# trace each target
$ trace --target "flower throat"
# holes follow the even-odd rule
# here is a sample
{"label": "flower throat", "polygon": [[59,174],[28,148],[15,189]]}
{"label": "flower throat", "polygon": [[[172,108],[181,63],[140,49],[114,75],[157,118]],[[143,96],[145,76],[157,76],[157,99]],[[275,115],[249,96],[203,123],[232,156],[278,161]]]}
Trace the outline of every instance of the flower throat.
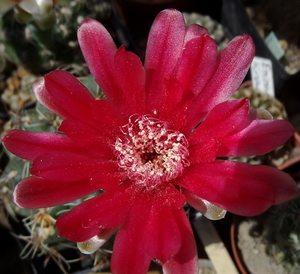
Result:
{"label": "flower throat", "polygon": [[135,180],[145,184],[149,187],[164,183],[176,178],[182,174],[184,168],[190,164],[187,158],[189,154],[188,149],[188,143],[185,137],[182,133],[168,129],[166,123],[155,118],[144,115],[137,118],[133,117],[129,118],[129,123],[121,128],[123,134],[117,138],[114,146],[118,157],[119,166],[127,171],[129,179]]}

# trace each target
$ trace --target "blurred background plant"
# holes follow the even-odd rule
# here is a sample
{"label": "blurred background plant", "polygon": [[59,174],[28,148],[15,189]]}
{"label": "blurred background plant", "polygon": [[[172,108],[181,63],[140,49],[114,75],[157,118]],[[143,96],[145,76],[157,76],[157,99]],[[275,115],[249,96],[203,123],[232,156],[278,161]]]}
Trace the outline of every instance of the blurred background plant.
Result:
{"label": "blurred background plant", "polygon": [[262,235],[268,243],[267,252],[271,255],[279,257],[279,259],[288,271],[290,273],[299,273],[300,269],[300,208],[300,199],[297,198],[284,204],[273,207],[267,212],[269,213],[261,216],[266,218],[262,223],[263,228]]}
{"label": "blurred background plant", "polygon": [[55,20],[56,16],[54,10],[55,5],[65,4],[71,1],[69,0],[43,0],[39,1],[35,0],[3,0],[0,4],[0,13],[2,14],[6,13],[9,9],[14,8],[14,16],[16,20],[20,23],[28,23],[34,21],[41,30],[45,30],[51,28],[55,24]]}
{"label": "blurred background plant", "polygon": [[[111,6],[106,0],[78,0],[74,1],[68,0],[55,1],[45,0],[37,1],[31,0],[29,1],[25,0],[17,2],[7,0],[0,3],[0,14],[2,13],[0,20],[0,72],[7,70],[11,64],[21,66],[33,73],[42,74],[62,66],[72,63],[82,64],[84,62],[77,42],[77,38],[76,34],[78,26],[85,18],[93,18],[103,22],[111,17]],[[9,9],[4,3],[14,4],[13,8]]]}

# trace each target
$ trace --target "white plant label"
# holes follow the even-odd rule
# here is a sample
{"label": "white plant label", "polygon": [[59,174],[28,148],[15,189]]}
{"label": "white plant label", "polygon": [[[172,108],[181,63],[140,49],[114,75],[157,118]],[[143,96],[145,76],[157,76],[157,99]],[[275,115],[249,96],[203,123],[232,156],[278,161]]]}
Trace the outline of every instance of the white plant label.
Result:
{"label": "white plant label", "polygon": [[275,96],[273,75],[272,64],[271,60],[265,58],[259,57],[254,57],[250,69],[252,81],[253,88],[254,88],[262,92],[264,92],[274,97]]}

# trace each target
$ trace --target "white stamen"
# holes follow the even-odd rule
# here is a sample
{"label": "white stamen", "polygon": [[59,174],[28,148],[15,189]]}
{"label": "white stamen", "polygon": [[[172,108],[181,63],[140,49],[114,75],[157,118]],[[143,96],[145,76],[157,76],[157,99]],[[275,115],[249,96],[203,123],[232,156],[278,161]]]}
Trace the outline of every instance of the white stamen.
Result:
{"label": "white stamen", "polygon": [[129,119],[129,123],[121,128],[122,135],[116,139],[115,150],[119,160],[119,166],[127,171],[128,176],[130,179],[138,181],[139,184],[143,183],[149,186],[153,186],[174,179],[182,174],[184,168],[190,164],[187,158],[189,154],[188,147],[188,143],[185,137],[182,133],[169,129],[168,130],[167,124],[155,118],[143,115],[133,120],[133,116]]}

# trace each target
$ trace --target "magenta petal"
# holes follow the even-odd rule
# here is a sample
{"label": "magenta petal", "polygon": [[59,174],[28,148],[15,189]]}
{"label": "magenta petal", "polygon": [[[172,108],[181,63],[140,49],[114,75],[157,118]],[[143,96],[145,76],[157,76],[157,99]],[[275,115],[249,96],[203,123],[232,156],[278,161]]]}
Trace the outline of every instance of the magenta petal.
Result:
{"label": "magenta petal", "polygon": [[209,35],[209,31],[205,28],[197,24],[192,24],[187,27],[186,26],[186,31],[184,44],[185,44],[194,38],[201,36],[205,34]]}
{"label": "magenta petal", "polygon": [[171,76],[181,55],[186,29],[184,20],[182,15],[179,11],[170,9],[163,11],[156,17],[149,34],[145,60],[146,82],[147,109],[150,113],[154,110],[159,110],[161,103],[166,91],[166,82]]}
{"label": "magenta petal", "polygon": [[94,76],[99,85],[105,93],[108,92],[113,92],[114,89],[111,90],[111,88],[114,84],[113,80],[114,74],[113,72],[114,56],[117,50],[116,46],[112,38],[108,32],[101,23],[95,20],[91,19],[86,19],[81,25],[78,30],[78,39],[84,56],[89,68],[91,72]]}
{"label": "magenta petal", "polygon": [[86,118],[91,117],[90,113],[85,106],[90,105],[94,98],[86,87],[75,77],[66,71],[57,70],[49,73],[43,79],[36,82],[33,87],[33,91],[38,101],[50,110],[59,116],[63,118],[75,118],[80,120],[84,120]]}
{"label": "magenta petal", "polygon": [[195,241],[191,227],[189,222],[183,209],[178,209],[173,211],[174,218],[177,222],[177,226],[180,230],[181,238],[181,247],[178,253],[170,260],[163,264],[163,274],[168,274],[199,273],[198,266],[198,262],[197,249]]}
{"label": "magenta petal", "polygon": [[215,70],[217,65],[218,51],[217,46],[215,42],[209,35],[206,34],[188,41],[185,46],[178,66],[178,70],[176,74],[176,77],[182,85],[185,90],[189,90],[193,91],[194,95],[198,95],[203,88],[211,77]]}
{"label": "magenta petal", "polygon": [[121,225],[127,216],[132,204],[132,194],[130,189],[126,191],[128,187],[126,183],[120,185],[113,190],[109,191],[87,200],[69,211],[69,212],[59,217],[56,224],[59,236],[64,237],[72,241],[78,242],[82,242],[87,240],[98,234],[103,229],[109,229],[116,228]]}
{"label": "magenta petal", "polygon": [[56,105],[63,109],[67,114],[67,116],[62,116],[62,118],[75,118],[79,120],[86,121],[91,121],[92,119],[91,112],[89,111],[91,102],[95,100],[91,93],[89,91],[76,77],[69,73],[65,71],[60,70],[56,70],[51,72],[44,77],[45,81],[45,87],[48,92],[51,96]]}
{"label": "magenta petal", "polygon": [[192,192],[184,188],[182,188],[182,193],[186,196],[186,200],[188,204],[194,208],[202,214],[205,215],[207,211],[207,207],[204,201],[206,201],[197,196]]}
{"label": "magenta petal", "polygon": [[188,41],[184,47],[181,57],[177,65],[176,70],[171,78],[165,81],[165,95],[162,101],[162,113],[159,114],[159,118],[170,121],[175,120],[175,121],[182,120],[177,117],[180,113],[181,108],[186,109],[190,104],[192,100],[200,91],[204,86],[215,70],[218,53],[217,47],[213,39],[206,34],[194,38]]}
{"label": "magenta petal", "polygon": [[[140,273],[145,273],[149,266],[151,259],[157,259],[163,262],[172,258],[178,251],[181,244],[182,230],[177,228],[179,226],[177,218],[173,216],[173,211],[183,207],[184,197],[174,186],[159,186],[150,190],[145,191],[144,186],[139,189],[135,186],[138,192],[135,202],[128,216],[128,218],[121,227],[117,235],[115,242],[112,260],[112,272],[125,274]],[[134,261],[131,260],[134,256]]]}
{"label": "magenta petal", "polygon": [[167,207],[171,209],[182,208],[185,202],[185,196],[172,184],[171,184],[169,185],[156,186],[154,190],[154,187],[151,193],[151,191],[148,192],[148,197],[147,195],[146,197],[147,193],[145,194],[146,198],[144,198],[154,202],[153,196],[154,198],[155,196],[155,204],[156,206]]}
{"label": "magenta petal", "polygon": [[65,135],[53,133],[43,132],[31,132],[20,130],[10,130],[2,139],[3,143],[6,148],[11,152],[21,158],[32,161],[37,157],[42,154],[55,151],[66,151],[71,149],[75,150],[75,144],[69,139]]}
{"label": "magenta petal", "polygon": [[[170,126],[174,129],[179,129],[183,122],[185,115],[186,109],[186,105],[190,105],[190,102],[185,102],[192,98],[192,92],[185,92],[181,84],[175,77],[171,77],[168,81],[165,82],[165,95],[162,101],[161,107],[161,111],[159,114],[158,118],[162,120],[168,121]],[[182,115],[182,109],[184,110],[183,113],[184,115]]]}
{"label": "magenta petal", "polygon": [[208,31],[204,28],[197,25],[190,25],[186,31],[182,55],[178,62],[173,74],[171,78],[165,80],[165,95],[163,99],[162,112],[159,116],[161,119],[170,120],[177,114],[179,109],[183,107],[184,103],[194,98],[204,86],[214,71],[218,54],[217,46],[213,39],[207,35]]}
{"label": "magenta petal", "polygon": [[219,156],[227,157],[230,156],[250,156],[262,154],[269,152],[281,145],[289,139],[294,133],[294,129],[288,121],[280,120],[254,120],[239,132],[231,136],[229,136],[219,140],[220,145],[217,154]]}
{"label": "magenta petal", "polygon": [[129,121],[124,119],[116,109],[114,109],[113,105],[107,100],[94,100],[96,101],[92,102],[91,108],[93,117],[98,121],[97,126],[97,130],[105,134],[115,140],[116,135],[120,135],[120,127],[127,123]]}
{"label": "magenta petal", "polygon": [[[96,149],[98,145],[102,146],[104,145],[108,146],[113,145],[113,143],[112,139],[104,135],[96,129],[78,120],[70,119],[66,119],[64,120],[63,120],[58,130],[66,134],[69,138],[75,142],[77,146],[81,147],[82,146],[86,147],[90,145],[95,145],[94,149]],[[80,143],[78,142],[80,139]]]}
{"label": "magenta petal", "polygon": [[121,47],[115,54],[115,72],[118,76],[116,79],[126,98],[128,103],[128,107],[130,107],[133,113],[145,114],[145,75],[143,66],[140,59],[134,54],[130,52],[125,51],[125,47]]}
{"label": "magenta petal", "polygon": [[121,88],[119,87],[117,78],[120,77],[115,70],[115,55],[117,51],[116,45],[108,32],[101,23],[92,19],[86,19],[81,25],[78,30],[78,40],[87,64],[93,76],[107,97],[122,114],[128,116],[133,113],[129,106],[125,96]]}
{"label": "magenta petal", "polygon": [[148,237],[146,229],[148,225],[148,221],[151,210],[151,201],[143,202],[141,198],[140,201],[136,202],[132,208],[126,220],[119,230],[116,237],[114,245],[112,258],[111,263],[111,269],[114,274],[121,274],[146,273],[149,267],[152,258],[147,254],[147,239]]}
{"label": "magenta petal", "polygon": [[69,111],[64,108],[65,107],[60,105],[59,101],[57,102],[54,100],[52,96],[46,88],[45,85],[45,80],[44,78],[39,80],[34,83],[32,89],[37,100],[49,110],[54,113],[63,118],[68,117],[70,116]]}
{"label": "magenta petal", "polygon": [[215,160],[217,156],[217,153],[219,145],[217,141],[213,139],[209,140],[205,140],[202,142],[197,144],[190,147],[189,148],[189,160],[191,163],[195,163],[210,162]]}
{"label": "magenta petal", "polygon": [[81,180],[89,178],[93,178],[94,174],[116,172],[118,169],[117,162],[99,159],[91,159],[79,154],[71,153],[64,152],[64,153],[55,152],[43,154],[38,157],[34,160],[30,171],[32,175],[50,180],[66,182]]}
{"label": "magenta petal", "polygon": [[97,186],[94,181],[88,180],[76,181],[70,182],[52,181],[39,178],[32,176],[26,178],[19,183],[14,190],[13,195],[13,201],[17,206],[27,208],[42,208],[55,206],[71,202],[77,199],[81,198],[98,190]]}
{"label": "magenta petal", "polygon": [[78,120],[66,119],[62,123],[58,130],[65,133],[78,147],[78,151],[81,151],[86,157],[107,159],[116,159],[112,149],[115,141],[99,132],[95,129]]}
{"label": "magenta petal", "polygon": [[167,207],[162,207],[159,205],[152,207],[152,212],[150,213],[148,222],[147,223],[146,232],[149,244],[147,252],[151,258],[157,259],[161,262],[164,263],[172,258],[176,254],[178,253],[179,249],[182,244],[181,239],[181,232],[175,219],[173,215],[173,210]]}
{"label": "magenta petal", "polygon": [[246,119],[249,112],[249,101],[245,98],[246,99],[226,101],[219,104],[211,110],[206,118],[201,125],[196,128],[188,137],[189,146],[190,145],[196,144],[205,139],[210,140],[213,138],[218,139],[228,135],[236,130],[244,121]]}
{"label": "magenta petal", "polygon": [[247,216],[256,215],[261,213],[267,209],[272,205],[282,203],[295,197],[298,192],[298,188],[293,179],[285,173],[269,166],[251,165],[244,163],[219,160],[209,163],[194,164],[187,168],[185,173],[182,177],[183,182],[182,186],[193,192],[200,197],[222,208],[234,213]]}
{"label": "magenta petal", "polygon": [[201,122],[201,121],[212,108],[221,102],[227,100],[236,90],[240,85],[244,78],[248,70],[254,56],[255,48],[252,40],[249,35],[242,35],[234,38],[221,53],[219,57],[219,64],[217,69],[211,79],[200,93],[191,106],[187,115],[187,123],[185,127],[185,132],[189,131]]}

